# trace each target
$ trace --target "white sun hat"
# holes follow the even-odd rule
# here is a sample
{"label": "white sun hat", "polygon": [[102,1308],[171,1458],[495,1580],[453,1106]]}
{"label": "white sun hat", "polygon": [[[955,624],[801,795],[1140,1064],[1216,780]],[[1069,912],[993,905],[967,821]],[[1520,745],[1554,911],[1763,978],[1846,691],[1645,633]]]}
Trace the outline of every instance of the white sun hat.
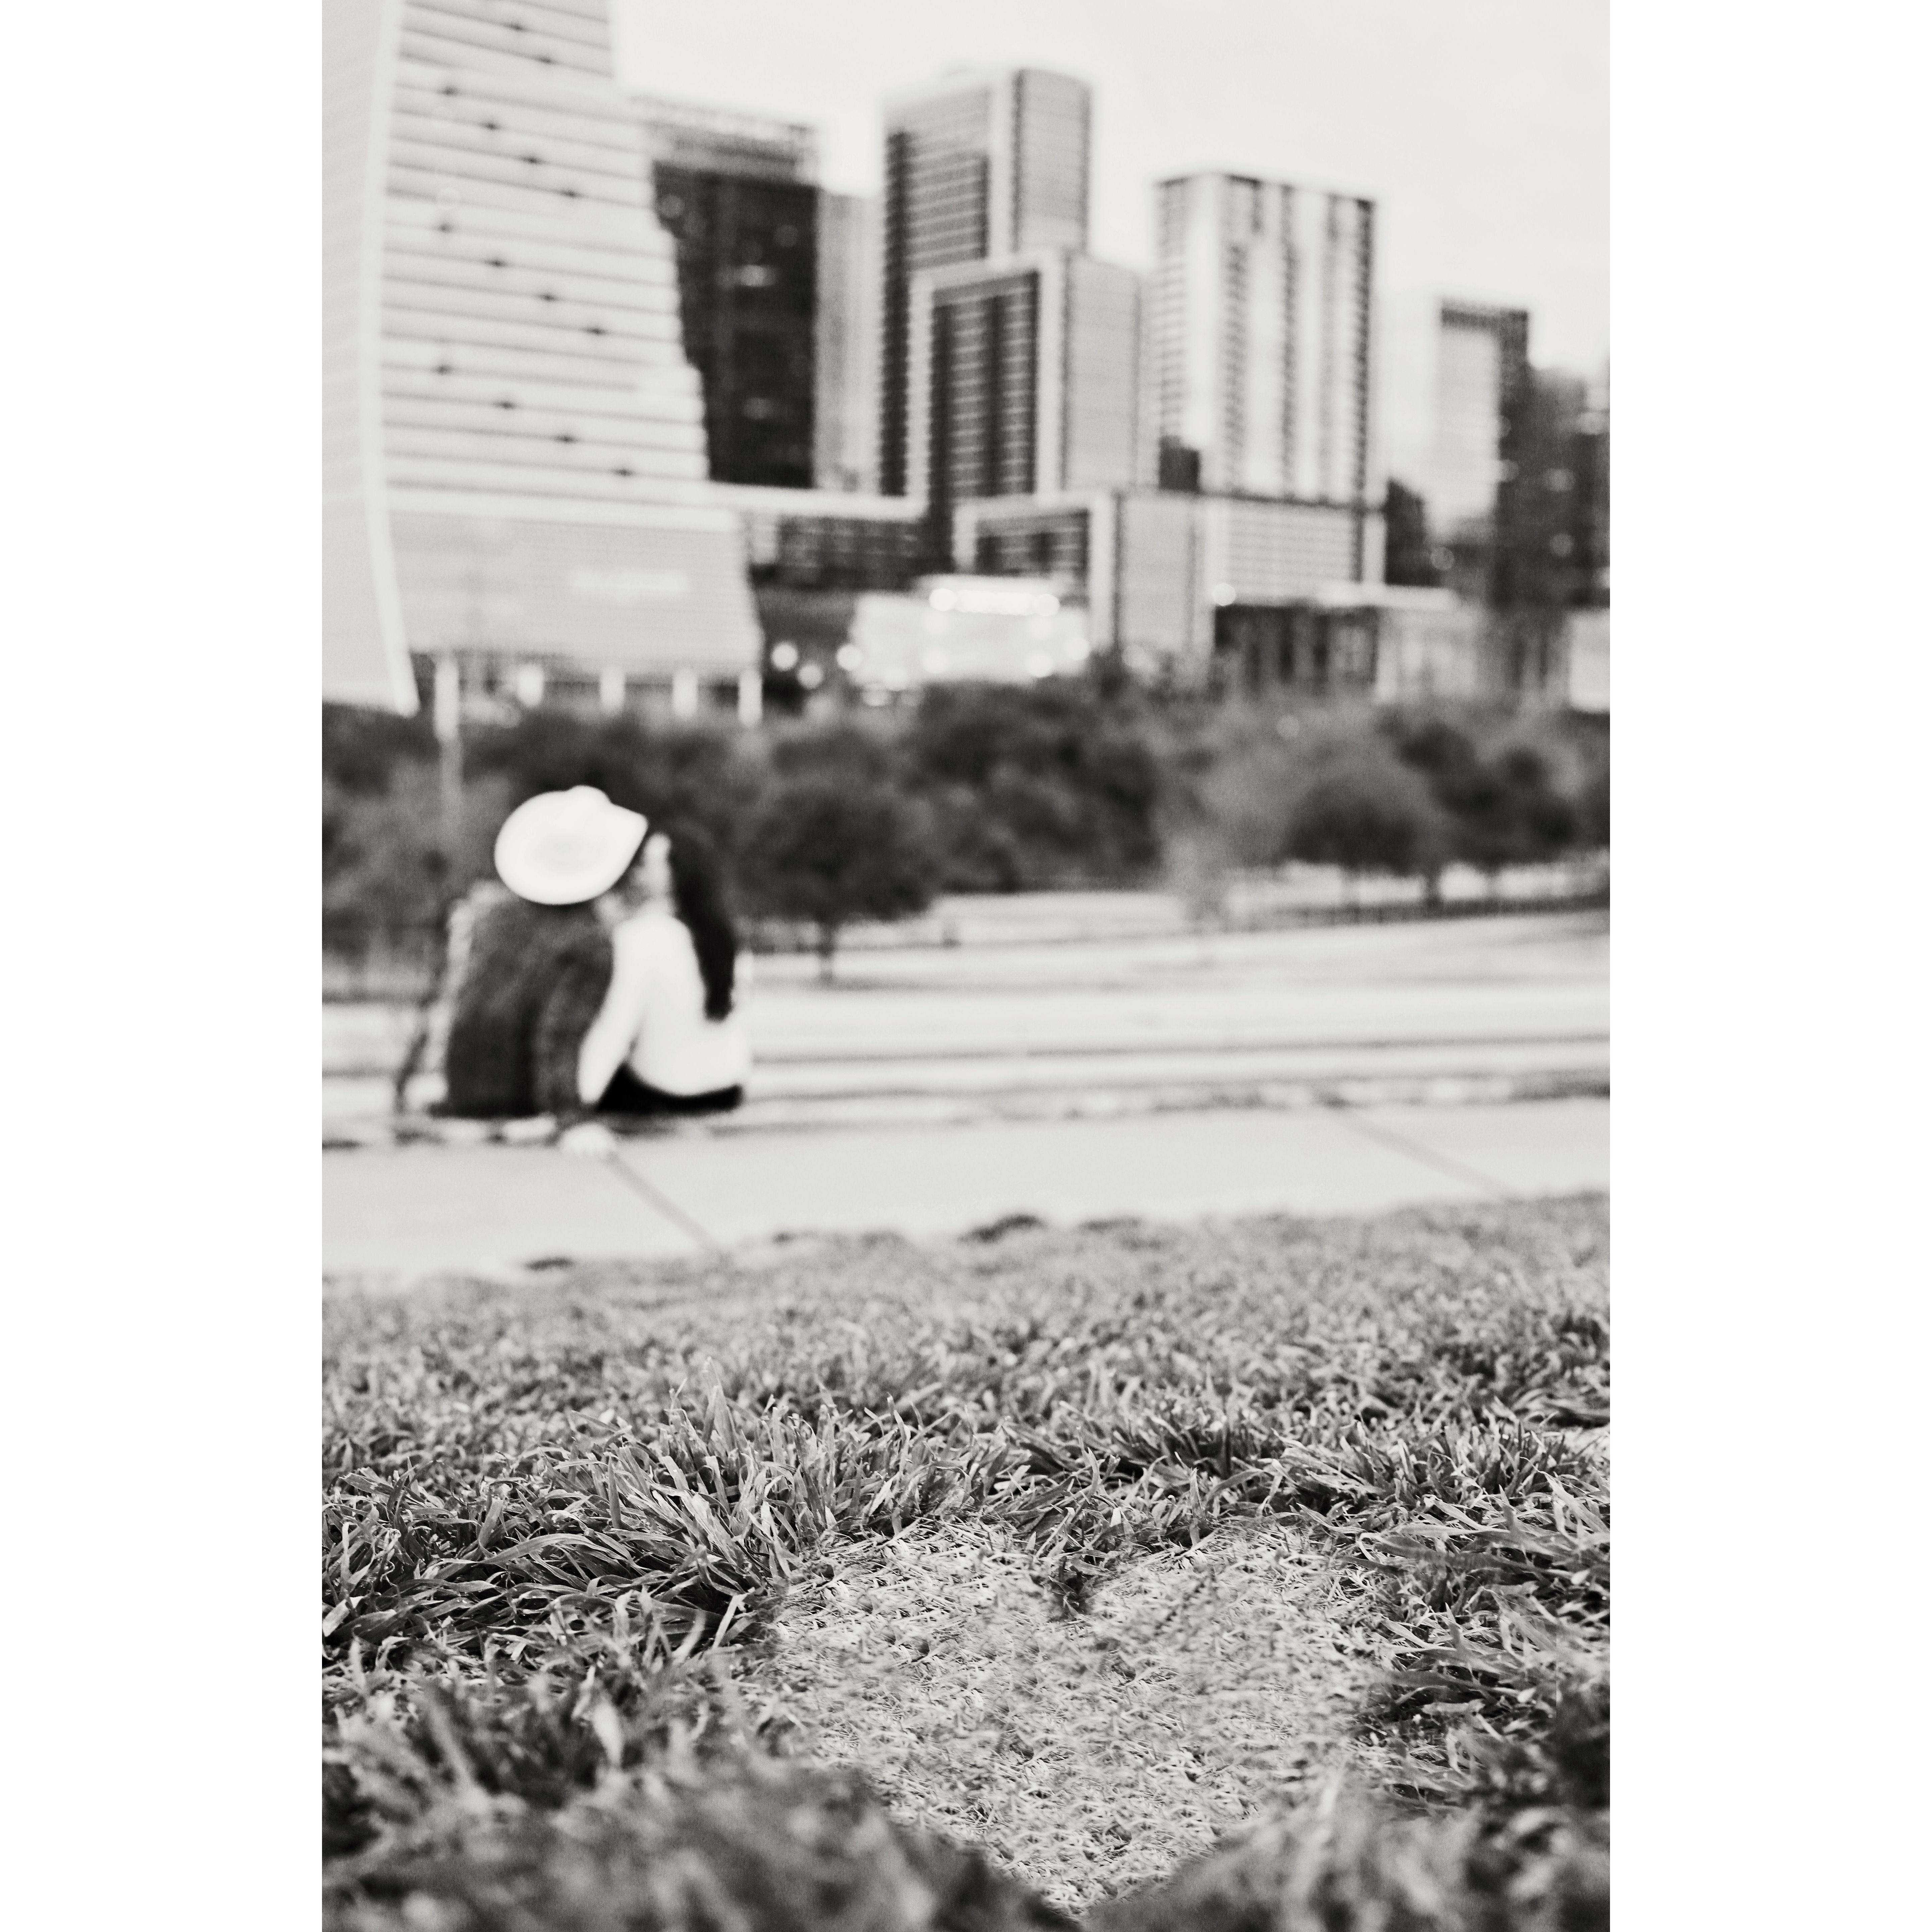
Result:
{"label": "white sun hat", "polygon": [[648,824],[644,815],[618,806],[595,787],[581,786],[532,796],[512,812],[499,832],[494,849],[495,866],[504,884],[520,898],[540,905],[569,905],[596,899],[621,879],[641,845]]}

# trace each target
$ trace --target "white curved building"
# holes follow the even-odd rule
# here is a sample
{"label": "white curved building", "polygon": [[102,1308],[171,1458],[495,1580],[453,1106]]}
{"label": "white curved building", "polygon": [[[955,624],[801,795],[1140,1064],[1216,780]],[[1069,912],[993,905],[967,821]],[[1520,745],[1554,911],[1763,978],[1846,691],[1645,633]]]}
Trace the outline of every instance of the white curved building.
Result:
{"label": "white curved building", "polygon": [[760,634],[747,580],[742,518],[708,484],[700,388],[681,346],[674,256],[645,193],[646,166],[638,118],[614,82],[606,0],[326,0],[325,20],[325,311],[324,696],[415,708],[411,654],[577,670],[692,690],[732,681],[759,662]]}

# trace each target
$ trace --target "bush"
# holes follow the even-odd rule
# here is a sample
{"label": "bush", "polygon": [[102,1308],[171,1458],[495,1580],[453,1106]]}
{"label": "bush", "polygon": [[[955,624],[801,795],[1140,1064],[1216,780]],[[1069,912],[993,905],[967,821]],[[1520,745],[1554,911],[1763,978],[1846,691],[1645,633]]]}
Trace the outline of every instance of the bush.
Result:
{"label": "bush", "polygon": [[326,782],[344,793],[358,796],[379,796],[386,791],[399,768],[435,763],[439,750],[428,714],[422,711],[406,718],[386,710],[325,702],[322,720],[322,764]]}
{"label": "bush", "polygon": [[325,949],[341,957],[358,957],[380,946],[434,945],[451,904],[475,880],[490,874],[494,837],[508,808],[501,784],[486,781],[466,788],[454,853],[444,851],[438,776],[435,767],[406,761],[392,767],[382,790],[364,793],[326,777],[324,785],[322,927]]}
{"label": "bush", "polygon": [[1250,712],[1234,712],[1214,721],[1173,757],[1188,780],[1174,790],[1182,808],[1168,833],[1170,850],[1216,850],[1225,864],[1261,868],[1291,859],[1340,867],[1351,875],[1376,872],[1436,880],[1450,855],[1450,829],[1428,783],[1402,764],[1371,710],[1337,707],[1323,715],[1265,722]]}
{"label": "bush", "polygon": [[474,732],[466,748],[466,768],[472,775],[502,779],[508,808],[539,793],[588,784],[656,823],[687,824],[705,835],[728,863],[736,855],[762,784],[761,760],[736,728],[704,724],[664,724],[626,715],[594,718],[564,711],[536,710],[508,727],[487,728]]}
{"label": "bush", "polygon": [[934,896],[938,865],[922,813],[896,787],[877,778],[810,772],[773,781],[748,833],[744,876],[749,902],[757,912],[807,922],[816,928],[821,974],[829,980],[839,932],[855,920],[892,920],[924,910]]}
{"label": "bush", "polygon": [[1432,877],[1440,873],[1443,848],[1432,801],[1426,786],[1400,769],[1370,765],[1361,769],[1342,769],[1316,778],[1297,803],[1284,840],[1283,856],[1311,863],[1337,866],[1352,878],[1366,874]]}
{"label": "bush", "polygon": [[1424,776],[1449,822],[1450,854],[1494,878],[1506,866],[1528,866],[1561,856],[1576,844],[1577,810],[1553,784],[1547,757],[1532,743],[1502,742],[1486,755],[1467,735],[1438,716],[1408,727],[1398,718],[1388,730],[1402,764]]}
{"label": "bush", "polygon": [[1160,864],[1162,774],[1149,722],[1130,698],[1102,697],[1097,685],[1057,680],[1027,687],[978,685],[933,687],[925,692],[906,729],[902,758],[909,784],[931,804],[946,889],[1010,890],[1144,879]]}
{"label": "bush", "polygon": [[1296,719],[1174,702],[1160,706],[1097,677],[1028,686],[934,686],[910,712],[778,722],[755,734],[721,722],[669,723],[542,710],[467,734],[465,845],[452,870],[438,848],[435,745],[427,722],[333,705],[324,707],[326,944],[353,950],[436,926],[450,892],[488,868],[488,842],[504,813],[536,792],[590,783],[660,824],[686,824],[707,837],[734,877],[756,855],[765,904],[830,902],[823,876],[786,895],[769,855],[797,846],[766,806],[773,787],[862,784],[875,814],[889,793],[898,801],[892,869],[920,879],[918,901],[872,883],[833,895],[860,907],[820,928],[828,956],[843,922],[922,907],[934,892],[1011,892],[1094,884],[1179,884],[1198,913],[1210,910],[1229,870],[1318,855],[1352,872],[1404,872],[1433,880],[1452,859],[1487,872],[1608,844],[1608,726],[1604,720],[1464,710],[1387,712],[1337,706]]}
{"label": "bush", "polygon": [[1396,714],[1383,719],[1382,732],[1403,764],[1424,776],[1454,826],[1454,856],[1492,876],[1507,865],[1544,862],[1576,849],[1603,849],[1609,841],[1608,727],[1601,721],[1549,716],[1491,721],[1486,731],[1480,718],[1471,718],[1466,730],[1441,713]]}
{"label": "bush", "polygon": [[771,770],[784,778],[849,777],[872,785],[902,785],[906,782],[902,730],[897,719],[836,716],[829,719],[778,728],[768,739],[766,754]]}

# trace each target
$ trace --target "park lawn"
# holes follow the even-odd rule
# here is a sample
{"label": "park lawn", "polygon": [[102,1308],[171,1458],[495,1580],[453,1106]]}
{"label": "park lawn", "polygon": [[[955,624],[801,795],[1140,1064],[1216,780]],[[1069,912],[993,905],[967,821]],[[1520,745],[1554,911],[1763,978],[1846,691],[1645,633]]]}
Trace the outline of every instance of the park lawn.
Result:
{"label": "park lawn", "polygon": [[982,1927],[1087,1922],[1096,1927],[1580,1927],[1608,1922],[1607,1205],[1594,1198],[1412,1211],[1369,1220],[1000,1228],[938,1247],[886,1238],[786,1244],[756,1258],[561,1271],[536,1287],[454,1282],[403,1300],[330,1297],[325,1356],[325,1845],[328,1923],[347,1928]]}

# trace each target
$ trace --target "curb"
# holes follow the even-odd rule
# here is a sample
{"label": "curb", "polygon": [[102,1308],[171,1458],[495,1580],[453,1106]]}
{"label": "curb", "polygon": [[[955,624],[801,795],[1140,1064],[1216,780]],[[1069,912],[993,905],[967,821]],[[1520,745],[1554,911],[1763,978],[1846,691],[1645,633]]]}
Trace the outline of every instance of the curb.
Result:
{"label": "curb", "polygon": [[[608,1121],[621,1138],[709,1138],[751,1133],[1113,1119],[1179,1112],[1346,1108],[1394,1106],[1458,1106],[1609,1096],[1608,1071],[1595,1068],[1508,1075],[1390,1076],[1069,1090],[1022,1090],[964,1096],[856,1096],[828,1100],[751,1100],[732,1115],[645,1124]],[[323,1151],[381,1150],[404,1147],[548,1146],[556,1137],[549,1118],[494,1122],[404,1114],[328,1122],[322,1131]]]}

